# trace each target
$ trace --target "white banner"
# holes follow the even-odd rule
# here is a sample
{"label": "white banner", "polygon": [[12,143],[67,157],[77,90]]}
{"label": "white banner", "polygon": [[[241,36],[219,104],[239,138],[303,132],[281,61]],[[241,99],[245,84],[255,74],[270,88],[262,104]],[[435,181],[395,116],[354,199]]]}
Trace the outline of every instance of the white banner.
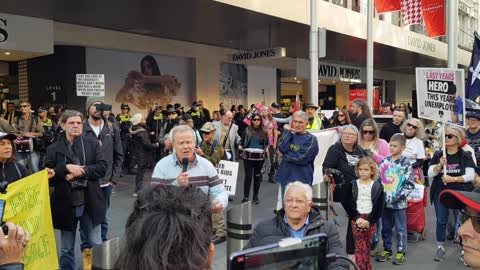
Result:
{"label": "white banner", "polygon": [[225,187],[225,188],[229,194],[230,195],[235,196],[237,180],[239,164],[238,162],[233,162],[229,161],[221,160],[217,166],[216,167],[219,177],[223,182]]}
{"label": "white banner", "polygon": [[76,80],[77,96],[105,96],[105,79],[104,74],[76,74]]}
{"label": "white banner", "polygon": [[339,139],[339,130],[337,127],[332,129],[320,130],[321,131],[311,132],[318,140],[319,151],[314,161],[314,174],[313,181],[312,185],[323,182],[323,163],[327,152],[330,146],[336,143]]}
{"label": "white banner", "polygon": [[456,69],[432,68],[416,68],[416,85],[418,113],[419,118],[429,119],[436,121],[458,125],[464,127],[465,109],[464,70]]}

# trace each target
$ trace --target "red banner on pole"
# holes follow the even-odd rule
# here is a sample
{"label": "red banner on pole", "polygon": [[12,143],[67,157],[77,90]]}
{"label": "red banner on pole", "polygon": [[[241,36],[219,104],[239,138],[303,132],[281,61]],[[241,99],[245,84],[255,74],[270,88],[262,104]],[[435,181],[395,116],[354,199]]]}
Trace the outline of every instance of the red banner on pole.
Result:
{"label": "red banner on pole", "polygon": [[445,10],[444,6],[445,4],[445,0],[422,0],[422,12],[428,36],[433,37],[443,36],[446,34],[445,19]]}
{"label": "red banner on pole", "polygon": [[401,9],[400,2],[400,0],[375,0],[375,6],[377,13],[382,13],[394,11],[397,11]]}

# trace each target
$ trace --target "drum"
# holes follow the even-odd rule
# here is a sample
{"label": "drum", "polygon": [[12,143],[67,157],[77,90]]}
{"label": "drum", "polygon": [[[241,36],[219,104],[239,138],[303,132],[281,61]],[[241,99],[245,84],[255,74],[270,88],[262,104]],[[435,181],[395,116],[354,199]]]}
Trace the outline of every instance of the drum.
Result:
{"label": "drum", "polygon": [[33,144],[33,138],[29,137],[19,137],[17,138],[17,142],[15,145],[17,153],[18,152],[33,152],[34,147]]}
{"label": "drum", "polygon": [[265,158],[265,152],[263,149],[251,148],[247,148],[243,150],[243,157],[244,159],[253,160],[264,160]]}

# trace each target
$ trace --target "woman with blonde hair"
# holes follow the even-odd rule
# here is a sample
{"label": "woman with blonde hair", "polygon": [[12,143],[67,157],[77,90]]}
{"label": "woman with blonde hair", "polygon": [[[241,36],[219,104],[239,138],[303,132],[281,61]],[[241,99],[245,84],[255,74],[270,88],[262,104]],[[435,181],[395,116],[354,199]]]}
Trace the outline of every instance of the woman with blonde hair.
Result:
{"label": "woman with blonde hair", "polygon": [[406,147],[402,154],[403,156],[407,157],[412,165],[413,171],[415,176],[415,181],[420,181],[424,184],[424,178],[422,169],[423,165],[423,161],[426,157],[423,139],[425,135],[423,123],[419,119],[415,118],[411,118],[404,122],[401,128],[401,130],[406,138]]}
{"label": "woman with blonde hair", "polygon": [[378,165],[386,157],[390,155],[390,151],[389,144],[384,140],[379,138],[379,130],[377,124],[372,119],[366,119],[361,125],[359,134],[359,138],[358,142],[363,148],[375,161]]}

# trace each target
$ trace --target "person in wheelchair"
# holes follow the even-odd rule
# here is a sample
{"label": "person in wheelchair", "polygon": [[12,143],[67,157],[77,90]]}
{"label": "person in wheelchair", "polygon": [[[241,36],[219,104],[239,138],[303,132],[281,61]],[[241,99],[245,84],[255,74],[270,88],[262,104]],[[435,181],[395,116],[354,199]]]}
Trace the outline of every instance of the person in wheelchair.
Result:
{"label": "person in wheelchair", "polygon": [[[302,238],[306,236],[321,233],[325,234],[328,239],[328,249],[327,253],[334,253],[338,255],[346,255],[339,237],[339,233],[334,223],[326,220],[322,217],[318,208],[312,206],[312,187],[299,181],[295,181],[286,186],[284,198],[284,208],[278,211],[276,216],[271,219],[260,222],[254,229],[254,231],[248,243],[245,248],[257,247],[278,242],[283,239],[288,237],[297,238]],[[347,263],[340,261],[335,261],[330,264],[328,269],[349,269]]]}

